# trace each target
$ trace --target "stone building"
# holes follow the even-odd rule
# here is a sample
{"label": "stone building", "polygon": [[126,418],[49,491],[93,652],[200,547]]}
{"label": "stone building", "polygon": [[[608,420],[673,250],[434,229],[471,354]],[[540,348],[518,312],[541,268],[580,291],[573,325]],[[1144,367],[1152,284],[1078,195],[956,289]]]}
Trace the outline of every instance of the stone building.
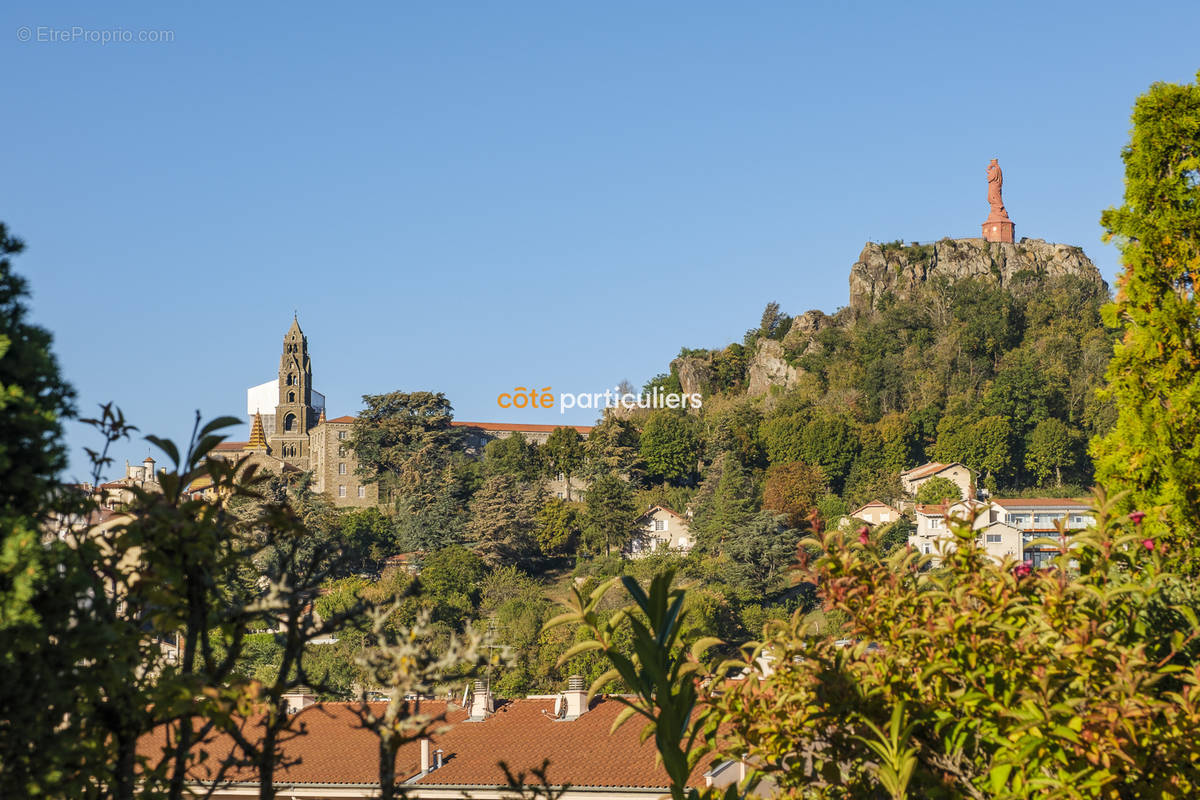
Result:
{"label": "stone building", "polygon": [[312,472],[314,491],[326,493],[337,506],[364,507],[378,505],[378,488],[365,482],[357,474],[357,461],[347,443],[354,418],[345,416],[330,420],[325,417],[325,396],[313,389],[312,366],[306,338],[295,317],[283,340],[281,357],[276,379],[247,389],[247,411],[252,419],[250,440],[246,442],[224,442],[213,451],[212,456],[252,462],[262,469],[281,474],[287,472]]}
{"label": "stone building", "polygon": [[652,553],[670,551],[689,552],[696,541],[691,532],[688,518],[660,505],[656,505],[651,507],[638,518],[636,523],[638,529],[629,546],[629,556],[636,558]]}
{"label": "stone building", "polygon": [[[278,474],[311,472],[313,491],[327,494],[335,505],[343,507],[367,507],[379,505],[378,485],[366,482],[357,473],[358,463],[348,443],[355,418],[351,416],[326,418],[324,395],[313,388],[313,371],[306,337],[295,317],[283,339],[277,378],[247,389],[247,413],[252,421],[250,440],[245,442],[223,442],[210,456],[254,463],[260,469]],[[479,456],[488,441],[518,434],[535,444],[543,444],[557,426],[551,425],[453,421],[452,425],[463,430],[465,450],[472,455]],[[562,498],[567,491],[564,475],[547,482],[547,491]],[[591,426],[571,426],[585,438],[591,432]],[[570,488],[576,500],[580,481],[575,477]],[[192,488],[202,492],[207,487],[199,485]]]}

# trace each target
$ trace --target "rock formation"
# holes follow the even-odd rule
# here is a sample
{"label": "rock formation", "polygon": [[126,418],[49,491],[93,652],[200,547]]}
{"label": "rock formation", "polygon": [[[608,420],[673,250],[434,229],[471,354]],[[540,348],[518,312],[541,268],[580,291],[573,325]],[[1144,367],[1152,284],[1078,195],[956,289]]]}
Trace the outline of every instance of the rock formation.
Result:
{"label": "rock formation", "polygon": [[757,396],[767,393],[772,386],[782,386],[786,388],[792,387],[801,373],[798,369],[787,362],[784,357],[784,345],[779,341],[768,339],[760,339],[756,345],[755,351],[748,365],[747,377],[748,381],[747,391],[750,396]]}
{"label": "rock formation", "polygon": [[1104,281],[1095,266],[1079,247],[1049,243],[1039,239],[1023,239],[1018,243],[999,243],[973,239],[944,239],[933,244],[904,246],[867,243],[850,272],[850,306],[855,315],[878,308],[883,297],[890,293],[895,299],[909,299],[921,284],[941,277],[951,282],[968,278],[979,278],[1006,287],[1022,278],[1041,279],[1072,275],[1103,285]]}

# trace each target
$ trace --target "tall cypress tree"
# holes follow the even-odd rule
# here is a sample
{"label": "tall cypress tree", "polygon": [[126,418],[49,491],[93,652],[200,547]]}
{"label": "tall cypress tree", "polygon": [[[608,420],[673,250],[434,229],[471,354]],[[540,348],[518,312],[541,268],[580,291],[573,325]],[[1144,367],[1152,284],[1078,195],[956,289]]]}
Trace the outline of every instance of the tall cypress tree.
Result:
{"label": "tall cypress tree", "polygon": [[1110,492],[1128,490],[1127,508],[1142,510],[1192,572],[1200,567],[1200,548],[1191,543],[1200,521],[1200,299],[1196,296],[1200,278],[1200,85],[1155,84],[1134,104],[1132,136],[1122,155],[1126,168],[1124,205],[1106,210],[1101,217],[1106,239],[1117,242],[1125,269],[1119,278],[1116,301],[1105,308],[1105,321],[1124,330],[1108,368],[1106,394],[1114,401],[1119,416],[1112,431],[1092,443],[1099,481]]}

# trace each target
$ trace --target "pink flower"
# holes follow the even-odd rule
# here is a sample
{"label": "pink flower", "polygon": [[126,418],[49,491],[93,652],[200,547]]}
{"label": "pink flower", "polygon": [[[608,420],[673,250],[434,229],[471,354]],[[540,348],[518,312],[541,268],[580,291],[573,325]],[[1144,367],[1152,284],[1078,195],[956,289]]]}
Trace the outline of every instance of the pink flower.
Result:
{"label": "pink flower", "polygon": [[1153,550],[1155,545],[1153,540],[1149,539],[1144,539],[1141,544],[1148,550]]}
{"label": "pink flower", "polygon": [[1018,580],[1031,574],[1032,570],[1032,561],[1025,561],[1014,568],[1014,575]]}
{"label": "pink flower", "polygon": [[1133,511],[1129,516],[1130,520],[1136,525],[1140,525],[1144,519],[1146,515],[1143,511]]}
{"label": "pink flower", "polygon": [[869,543],[869,528],[864,525],[858,529],[858,539],[860,543],[865,546]]}

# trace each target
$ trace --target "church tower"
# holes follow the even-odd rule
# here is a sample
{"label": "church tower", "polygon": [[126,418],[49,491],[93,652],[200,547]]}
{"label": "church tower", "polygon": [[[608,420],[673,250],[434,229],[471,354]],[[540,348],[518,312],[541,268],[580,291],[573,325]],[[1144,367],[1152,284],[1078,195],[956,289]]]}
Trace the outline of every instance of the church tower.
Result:
{"label": "church tower", "polygon": [[278,375],[278,404],[275,411],[274,429],[270,438],[271,454],[302,469],[309,469],[309,430],[317,424],[318,413],[312,403],[312,373],[306,338],[295,317],[283,340],[283,348]]}

